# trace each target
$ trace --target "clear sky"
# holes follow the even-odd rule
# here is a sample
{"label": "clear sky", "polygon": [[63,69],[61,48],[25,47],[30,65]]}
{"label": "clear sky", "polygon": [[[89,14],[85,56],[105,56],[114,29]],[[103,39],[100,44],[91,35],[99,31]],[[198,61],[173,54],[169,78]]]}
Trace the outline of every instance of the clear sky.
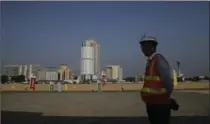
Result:
{"label": "clear sky", "polygon": [[121,65],[125,76],[137,75],[144,72],[146,60],[141,51],[138,42],[144,33],[157,38],[159,43],[158,52],[162,53],[168,60],[173,68],[176,68],[176,62],[178,59],[181,63],[181,71],[186,75],[209,75],[209,2],[71,2],[67,2],[1,2],[1,30],[2,36],[1,38],[4,64],[16,64],[26,63],[39,64],[43,66],[56,66],[60,64],[67,64],[73,69],[76,74],[80,73],[80,54],[81,41],[90,38],[95,38],[101,45],[101,61],[102,67],[112,64],[117,64]]}

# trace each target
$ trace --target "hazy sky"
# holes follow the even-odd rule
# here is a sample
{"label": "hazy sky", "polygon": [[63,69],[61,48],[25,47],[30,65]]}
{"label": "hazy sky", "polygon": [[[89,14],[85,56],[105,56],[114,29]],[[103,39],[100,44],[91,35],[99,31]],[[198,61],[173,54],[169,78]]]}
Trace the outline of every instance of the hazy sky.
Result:
{"label": "hazy sky", "polygon": [[76,74],[80,73],[80,54],[81,41],[90,38],[95,38],[101,45],[101,61],[102,67],[112,64],[117,64],[121,65],[125,76],[136,75],[144,72],[145,64],[145,58],[141,52],[138,41],[145,32],[149,35],[157,38],[159,43],[158,52],[162,53],[168,60],[173,68],[176,68],[176,62],[178,59],[181,63],[181,70],[186,75],[209,75],[209,2],[1,2],[1,28],[2,37],[1,37],[3,56],[3,62],[7,64],[16,64],[27,63],[39,64],[43,66],[56,66],[64,63],[74,70]]}

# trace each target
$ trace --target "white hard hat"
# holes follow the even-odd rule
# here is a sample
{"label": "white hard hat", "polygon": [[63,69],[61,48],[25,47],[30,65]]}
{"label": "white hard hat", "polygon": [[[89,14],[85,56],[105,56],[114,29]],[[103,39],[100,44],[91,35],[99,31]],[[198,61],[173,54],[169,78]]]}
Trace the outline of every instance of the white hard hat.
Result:
{"label": "white hard hat", "polygon": [[159,44],[158,43],[156,38],[154,37],[144,35],[141,39],[141,41],[139,43],[142,45],[145,43],[149,42],[154,44],[155,45]]}

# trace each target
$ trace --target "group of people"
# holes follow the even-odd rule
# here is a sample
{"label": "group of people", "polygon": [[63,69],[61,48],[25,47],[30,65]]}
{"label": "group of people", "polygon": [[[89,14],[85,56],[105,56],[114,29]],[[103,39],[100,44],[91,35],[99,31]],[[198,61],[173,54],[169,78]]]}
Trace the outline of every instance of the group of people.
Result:
{"label": "group of people", "polygon": [[[102,75],[101,77],[99,76],[98,75],[97,84],[98,85],[97,88],[99,89],[97,89],[100,93],[102,90],[102,86],[106,85],[105,84],[105,76]],[[49,91],[52,92],[54,91],[54,83],[51,81],[50,80],[49,87]],[[59,81],[57,84],[58,86],[58,92],[62,92],[62,85]],[[66,87],[66,89],[67,89],[67,88]]]}
{"label": "group of people", "polygon": [[[54,82],[50,81],[49,86],[49,91],[52,92],[54,91]],[[62,83],[61,82],[57,82],[57,87],[58,85],[57,89],[58,87],[58,92],[62,92],[63,86],[62,88]]]}
{"label": "group of people", "polygon": [[[102,77],[97,79],[98,90],[99,92],[102,91],[102,86],[106,84],[105,83],[104,76],[102,76]],[[34,77],[30,77],[29,81],[30,79],[29,88],[35,91],[36,87],[36,78]],[[49,84],[49,92],[53,92],[54,90],[54,82],[50,81]],[[58,88],[58,92],[62,92],[63,87],[62,89],[62,83],[61,82],[57,82]],[[65,89],[67,89],[66,87]]]}

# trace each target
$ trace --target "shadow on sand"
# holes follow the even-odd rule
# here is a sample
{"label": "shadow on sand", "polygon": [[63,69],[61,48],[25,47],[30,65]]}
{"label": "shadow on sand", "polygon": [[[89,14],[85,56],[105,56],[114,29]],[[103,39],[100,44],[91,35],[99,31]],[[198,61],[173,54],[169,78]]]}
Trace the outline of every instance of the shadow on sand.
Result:
{"label": "shadow on sand", "polygon": [[[77,116],[79,117],[71,116],[43,116],[42,113],[30,112],[23,112],[5,111],[1,111],[1,123],[4,124],[18,124],[16,123],[25,124],[149,124],[147,117],[87,117]],[[175,116],[177,117],[172,117],[171,122],[171,124],[209,124],[209,117],[207,116]]]}

